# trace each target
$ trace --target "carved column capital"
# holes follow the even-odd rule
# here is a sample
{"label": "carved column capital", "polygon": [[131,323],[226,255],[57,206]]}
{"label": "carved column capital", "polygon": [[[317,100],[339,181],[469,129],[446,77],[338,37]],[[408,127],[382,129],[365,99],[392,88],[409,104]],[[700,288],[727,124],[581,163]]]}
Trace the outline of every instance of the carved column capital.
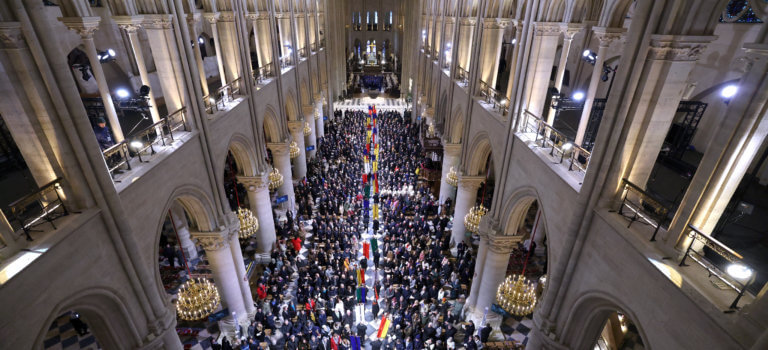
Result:
{"label": "carved column capital", "polygon": [[489,249],[495,253],[504,254],[510,254],[514,248],[516,248],[518,243],[522,241],[522,236],[491,235],[489,238]]}
{"label": "carved column capital", "polygon": [[190,13],[189,15],[188,13],[186,19],[188,24],[195,24],[201,20],[202,18],[202,14],[198,13]]}
{"label": "carved column capital", "polygon": [[473,26],[477,23],[477,19],[473,17],[463,17],[459,19],[459,21],[460,25],[465,26]]}
{"label": "carved column capital", "polygon": [[192,232],[191,237],[195,240],[197,244],[201,245],[205,251],[216,251],[229,248],[229,244],[228,239],[226,239],[229,234],[227,231],[223,231],[219,232]]}
{"label": "carved column capital", "polygon": [[484,176],[468,176],[462,175],[459,180],[459,188],[477,191],[482,183],[486,180]]}
{"label": "carved column capital", "polygon": [[664,35],[653,35],[651,38],[651,44],[649,50],[649,58],[656,60],[683,61],[697,61],[705,50],[708,44],[717,37],[711,36],[686,36]]}
{"label": "carved column capital", "polygon": [[486,18],[483,22],[483,27],[486,29],[504,29],[511,23],[510,19],[502,18]]}
{"label": "carved column capital", "polygon": [[574,36],[578,33],[583,30],[584,26],[583,24],[571,23],[561,23],[560,26],[561,31],[564,35],[565,39],[572,40]]}
{"label": "carved column capital", "polygon": [[14,49],[25,48],[27,45],[21,30],[21,26],[20,22],[0,22],[0,49]]}
{"label": "carved column capital", "polygon": [[608,47],[612,43],[619,40],[623,40],[626,29],[622,28],[595,27],[594,27],[593,32],[595,36],[599,41],[601,47]]}
{"label": "carved column capital", "polygon": [[159,14],[157,15],[144,15],[144,20],[143,25],[148,29],[169,29],[173,28],[172,15],[165,15]]}
{"label": "carved column capital", "polygon": [[561,23],[549,22],[534,22],[534,32],[536,36],[559,36],[562,32]]}
{"label": "carved column capital", "polygon": [[460,155],[462,144],[460,143],[452,143],[444,142],[443,144],[444,154],[451,156],[456,156]]}
{"label": "carved column capital", "polygon": [[445,23],[448,24],[452,24],[456,23],[456,18],[454,17],[445,17]]}
{"label": "carved column capital", "polygon": [[57,19],[62,22],[66,26],[70,29],[75,31],[84,39],[89,39],[93,38],[93,34],[98,28],[101,18],[99,17],[62,17]]}
{"label": "carved column capital", "polygon": [[130,34],[135,33],[141,28],[144,21],[144,16],[112,16],[113,21],[117,24],[119,28],[124,30]]}
{"label": "carved column capital", "polygon": [[262,174],[257,176],[238,176],[237,178],[239,183],[243,184],[247,191],[252,192],[259,192],[259,191],[267,188],[269,183],[268,177]]}
{"label": "carved column capital", "polygon": [[208,23],[212,24],[215,24],[219,19],[221,15],[219,12],[214,12],[212,13],[208,12],[210,13],[205,13],[204,12],[203,17]]}
{"label": "carved column capital", "polygon": [[219,18],[218,20],[222,22],[234,22],[235,20],[235,16],[233,12],[231,11],[223,11],[219,12]]}
{"label": "carved column capital", "polygon": [[292,121],[288,121],[288,127],[291,133],[302,132],[303,132],[304,122],[303,120],[296,120]]}
{"label": "carved column capital", "polygon": [[283,142],[284,143],[267,143],[267,146],[275,156],[280,155],[287,155],[288,153],[288,144]]}

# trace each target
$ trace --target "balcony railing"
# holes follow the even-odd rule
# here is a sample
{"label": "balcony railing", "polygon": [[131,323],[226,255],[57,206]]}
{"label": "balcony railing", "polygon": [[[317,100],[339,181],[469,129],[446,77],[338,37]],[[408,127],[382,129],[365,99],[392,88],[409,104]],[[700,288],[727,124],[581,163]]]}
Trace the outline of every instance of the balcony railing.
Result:
{"label": "balcony railing", "polygon": [[[739,294],[729,307],[736,310],[739,301],[755,278],[755,270],[749,267],[742,261],[743,257],[738,253],[734,251],[721,242],[714,238],[701,232],[696,226],[689,224],[688,227],[690,231],[688,235],[690,242],[678,266],[687,266],[685,263],[688,257],[706,269],[710,277],[714,276]],[[704,254],[693,249],[694,242],[699,242],[711,250],[730,263],[740,265],[745,269],[751,271],[751,275],[740,281],[728,273],[724,273],[721,269],[707,259]]]}
{"label": "balcony railing", "polygon": [[139,162],[145,162],[146,154],[150,156],[156,153],[155,147],[164,146],[174,141],[174,132],[180,129],[189,132],[185,115],[186,109],[182,108],[157,122],[139,131],[102,152],[110,174],[113,178],[121,172],[131,170],[131,162],[133,158],[138,158]]}
{"label": "balcony railing", "polygon": [[560,163],[562,163],[567,155],[570,162],[568,169],[570,171],[579,171],[585,174],[591,157],[591,153],[569,140],[564,134],[545,122],[541,118],[525,109],[519,129],[519,132],[526,133],[535,133],[536,136],[534,142],[542,148],[551,148],[550,155],[555,156],[556,150],[560,157]]}
{"label": "balcony railing", "polygon": [[209,114],[213,114],[214,112],[225,108],[226,104],[230,102],[241,93],[241,86],[242,78],[238,78],[230,83],[219,88],[214,94],[210,94],[203,97],[203,101],[205,105],[206,111]]}
{"label": "balcony railing", "polygon": [[505,95],[494,89],[484,81],[480,80],[480,95],[484,97],[485,101],[490,104],[491,104],[493,109],[498,111],[501,115],[505,115],[508,111],[509,107],[509,99]]}
{"label": "balcony railing", "polygon": [[272,62],[252,71],[255,83],[259,85],[263,85],[267,79],[275,76],[274,65]]}
{"label": "balcony railing", "polygon": [[459,66],[457,66],[456,71],[456,78],[462,85],[466,86],[468,85],[469,77],[469,72],[463,68]]}
{"label": "balcony railing", "polygon": [[58,177],[57,179],[41,187],[36,191],[21,198],[15,201],[9,205],[9,221],[14,231],[23,230],[27,237],[35,226],[48,222],[56,230],[54,220],[58,218],[69,214],[61,198],[60,194],[61,188],[60,184],[62,179]]}
{"label": "balcony railing", "polygon": [[[656,236],[661,226],[666,222],[670,210],[658,200],[635,184],[625,178],[622,179],[623,189],[622,202],[618,210],[619,214],[629,219],[629,228],[636,220],[654,227],[654,233],[649,241],[655,241]],[[626,208],[632,213],[624,213]]]}
{"label": "balcony railing", "polygon": [[308,56],[307,53],[307,49],[308,48],[304,47],[298,50],[299,57],[302,58],[306,58]]}

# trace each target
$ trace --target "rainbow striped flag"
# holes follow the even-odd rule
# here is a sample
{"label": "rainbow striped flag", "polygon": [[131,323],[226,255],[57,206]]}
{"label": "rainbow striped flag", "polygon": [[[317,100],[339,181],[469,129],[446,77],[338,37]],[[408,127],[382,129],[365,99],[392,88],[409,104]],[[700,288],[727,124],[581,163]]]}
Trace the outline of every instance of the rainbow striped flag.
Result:
{"label": "rainbow striped flag", "polygon": [[364,285],[365,283],[365,272],[361,269],[357,269],[356,273],[357,275],[357,279],[358,285]]}
{"label": "rainbow striped flag", "polygon": [[387,317],[383,317],[380,324],[377,335],[377,337],[381,339],[382,338],[386,337],[386,335],[391,324],[391,320]]}

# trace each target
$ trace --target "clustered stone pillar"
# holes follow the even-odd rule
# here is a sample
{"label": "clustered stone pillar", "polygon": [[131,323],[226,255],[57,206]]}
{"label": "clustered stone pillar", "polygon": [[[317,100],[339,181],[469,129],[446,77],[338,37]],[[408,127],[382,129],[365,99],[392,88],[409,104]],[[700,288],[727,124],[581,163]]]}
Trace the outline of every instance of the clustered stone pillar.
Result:
{"label": "clustered stone pillar", "polygon": [[[254,316],[256,310],[254,305],[253,298],[248,279],[238,235],[239,227],[235,213],[232,213],[235,220],[235,225],[230,227],[229,244],[229,249],[235,270],[236,276],[240,290],[241,295],[246,316],[245,325],[249,324],[249,320]],[[238,315],[238,320],[242,319]]]}
{"label": "clustered stone pillar", "polygon": [[316,135],[316,139],[320,139],[324,137],[324,133],[323,106],[323,98],[321,95],[315,99],[316,103],[316,108],[314,116]]}
{"label": "clustered stone pillar", "polygon": [[[600,79],[603,73],[603,68],[608,48],[613,41],[620,39],[622,34],[625,30],[622,28],[612,28],[594,27],[593,31],[595,35],[599,40],[599,46],[588,89],[585,97],[585,101],[578,127],[575,142],[578,145],[582,145],[585,132],[589,121],[592,108]],[[680,100],[679,97],[675,102],[675,110]],[[685,79],[687,81],[687,73]]]}
{"label": "clustered stone pillar", "polygon": [[284,143],[271,143],[266,146],[271,150],[274,162],[274,166],[284,176],[284,181],[278,190],[278,196],[286,195],[289,199],[285,202],[284,207],[292,211],[294,210],[295,197],[292,180],[291,160],[290,160],[288,148],[288,144]]}
{"label": "clustered stone pillar", "polygon": [[262,14],[256,14],[249,18],[253,19],[254,31],[254,38],[257,55],[260,67],[265,67],[273,62],[272,47],[272,43],[270,39],[270,34],[269,17],[267,13]]}
{"label": "clustered stone pillar", "polygon": [[205,18],[210,24],[214,41],[214,45],[218,67],[221,84],[223,86],[227,84],[227,82],[222,54],[221,43],[217,22],[220,17],[220,13],[204,13]]}
{"label": "clustered stone pillar", "polygon": [[469,295],[464,306],[466,310],[472,310],[477,302],[482,277],[485,270],[483,263],[488,252],[489,240],[489,234],[481,230],[478,234],[480,239],[479,241],[477,254],[475,258],[476,263]]}
{"label": "clustered stone pillar", "polygon": [[459,50],[458,55],[458,66],[466,71],[469,71],[469,67],[471,63],[471,50],[476,21],[476,18],[466,17],[460,19],[459,37],[459,41],[457,49]]}
{"label": "clustered stone pillar", "polygon": [[[305,146],[313,149],[306,151],[306,155],[308,160],[314,159],[316,152],[317,144],[316,139],[316,135],[314,117],[315,109],[313,105],[307,105],[303,107],[305,124],[309,126],[311,131],[309,135],[305,137]],[[303,133],[303,126],[302,128],[302,135]]]}
{"label": "clustered stone pillar", "polygon": [[[482,277],[478,287],[477,299],[470,317],[478,323],[482,318],[486,308],[490,308],[491,304],[495,302],[498,286],[505,280],[510,254],[522,237],[516,236],[489,235],[488,248],[482,265],[483,271]],[[487,318],[487,322],[491,324],[494,328],[498,328],[501,318],[495,313],[489,312]]]}
{"label": "clustered stone pillar", "polygon": [[246,177],[244,176],[238,177],[239,182],[243,184],[246,189],[251,210],[257,218],[259,222],[259,229],[256,235],[257,249],[257,253],[269,253],[276,239],[276,233],[268,187],[268,178],[266,174],[254,177]]}
{"label": "clustered stone pillar", "polygon": [[[220,232],[202,232],[194,233],[193,236],[204,249],[211,268],[214,281],[220,295],[223,304],[230,312],[230,318],[234,313],[238,320],[225,321],[223,322],[233,328],[235,322],[247,327],[247,314],[237,271],[230,246],[232,240],[230,236],[233,232],[227,231]],[[239,251],[239,244],[237,248]]]}
{"label": "clustered stone pillar", "polygon": [[[171,208],[171,214],[175,230],[179,240],[179,245],[184,254],[187,261],[192,261],[198,258],[198,253],[197,248],[191,238],[187,219],[183,209],[179,204],[174,204]],[[179,262],[182,264],[185,262]]]}
{"label": "clustered stone pillar", "polygon": [[137,66],[142,84],[151,88],[148,96],[150,107],[150,112],[153,122],[158,122],[160,118],[154,96],[154,93],[151,87],[149,76],[146,66],[140,40],[139,39],[138,32],[143,21],[143,16],[128,16],[124,17],[113,17],[117,25],[127,33]]}
{"label": "clustered stone pillar", "polygon": [[444,204],[448,198],[455,199],[456,195],[456,188],[446,182],[447,178],[447,175],[452,167],[457,167],[461,150],[461,143],[444,143],[443,146],[444,150],[443,150],[442,173],[441,178],[439,198],[439,203]]}
{"label": "clustered stone pillar", "polygon": [[293,180],[300,180],[306,176],[306,152],[303,131],[304,123],[302,119],[297,121],[288,121],[288,127],[293,140],[297,143],[299,150],[299,155],[294,160],[294,167]]}
{"label": "clustered stone pillar", "polygon": [[[558,92],[562,94],[562,86],[567,63],[573,38],[575,34],[582,30],[583,25],[579,24],[564,23],[560,25],[560,27],[563,34],[563,45],[561,51],[561,55],[557,69],[554,87]],[[550,107],[547,122],[548,124],[553,125],[556,112],[554,108]]]}
{"label": "clustered stone pillar", "polygon": [[173,15],[144,15],[144,27],[148,37],[158,76],[161,85],[166,106],[170,114],[186,106],[186,84],[184,79],[185,73],[182,66],[180,52],[179,48],[173,28]]}
{"label": "clustered stone pillar", "polygon": [[237,36],[235,28],[235,17],[233,12],[229,11],[223,11],[219,13],[219,17],[215,25],[218,31],[217,42],[217,48],[222,55],[221,60],[223,64],[227,83],[232,83],[241,77],[241,67],[239,51],[237,44]]}
{"label": "clustered stone pillar", "polygon": [[70,29],[77,31],[81,37],[85,52],[88,57],[90,64],[90,68],[97,83],[100,96],[103,102],[106,114],[110,124],[110,129],[115,142],[120,142],[124,140],[124,136],[109,89],[98,55],[94,40],[94,33],[98,28],[101,18],[99,17],[75,17],[73,18],[61,18],[60,20]]}
{"label": "clustered stone pillar", "polygon": [[451,239],[454,245],[458,245],[462,241],[467,241],[466,231],[464,224],[464,218],[469,211],[475,204],[477,197],[477,192],[482,182],[486,179],[480,176],[462,176],[459,181],[458,191],[457,191],[452,230],[452,237]]}
{"label": "clustered stone pillar", "polygon": [[201,39],[197,30],[196,23],[200,21],[201,14],[197,13],[192,14],[188,14],[187,19],[189,30],[190,35],[194,38],[193,43],[193,49],[198,70],[199,77],[201,84],[202,92],[203,96],[209,95],[209,90],[205,71],[204,64],[200,47],[200,41]]}

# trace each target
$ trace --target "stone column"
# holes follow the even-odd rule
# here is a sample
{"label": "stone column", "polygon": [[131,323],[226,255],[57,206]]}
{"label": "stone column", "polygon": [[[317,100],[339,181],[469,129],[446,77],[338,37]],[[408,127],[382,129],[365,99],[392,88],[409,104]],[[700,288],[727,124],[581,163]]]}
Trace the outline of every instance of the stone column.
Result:
{"label": "stone column", "polygon": [[165,102],[168,111],[172,113],[186,106],[186,87],[184,79],[185,73],[182,66],[179,48],[173,28],[173,24],[172,15],[144,15],[144,27],[146,31],[162,89]]}
{"label": "stone column", "polygon": [[461,151],[461,143],[449,143],[445,142],[443,145],[443,152],[442,171],[439,196],[439,203],[443,205],[448,198],[455,199],[456,195],[456,187],[447,184],[446,179],[451,167],[457,167]]}
{"label": "stone column", "polygon": [[[453,50],[455,50],[454,43],[456,41],[453,36],[455,31],[454,29],[456,25],[456,17],[445,17],[445,35],[443,47],[444,47],[440,58],[443,63],[441,66],[441,70],[447,64],[450,66],[453,55]],[[446,51],[450,51],[448,56],[446,56]],[[395,66],[397,62],[395,58],[394,62]]]}
{"label": "stone column", "polygon": [[528,91],[527,108],[528,110],[538,116],[542,116],[545,109],[547,93],[549,89],[550,78],[561,31],[560,27],[560,23],[540,22],[534,22],[534,30],[533,45],[531,49],[531,56],[528,65],[528,76],[526,79],[527,93]]}
{"label": "stone column", "polygon": [[238,235],[239,227],[239,223],[235,213],[230,212],[233,220],[234,218],[233,225],[230,225],[229,246],[232,259],[239,285],[245,311],[247,316],[245,325],[249,325],[249,321],[255,315],[256,309],[254,305],[252,294],[249,283]]}
{"label": "stone column", "polygon": [[477,301],[481,283],[485,267],[484,265],[488,250],[489,244],[489,234],[481,230],[478,234],[480,238],[478,246],[478,251],[475,260],[476,261],[475,268],[469,295],[465,304],[465,310],[472,310]]}
{"label": "stone column", "polygon": [[198,258],[198,253],[196,245],[191,239],[189,227],[184,210],[180,205],[174,204],[171,208],[170,212],[173,224],[179,239],[179,245],[188,261],[192,261]]}
{"label": "stone column", "polygon": [[258,253],[269,253],[276,239],[275,223],[272,214],[272,210],[268,187],[268,178],[266,174],[253,177],[248,177],[242,176],[238,177],[238,181],[246,187],[251,210],[257,218],[259,222],[259,229],[256,238]]}
{"label": "stone column", "polygon": [[[131,47],[133,51],[142,84],[151,88],[149,76],[146,66],[140,40],[138,34],[140,28],[143,21],[143,16],[121,16],[112,18],[117,23],[119,28],[123,29],[128,35]],[[153,123],[158,122],[160,118],[156,103],[154,97],[153,89],[150,89],[149,96],[150,112]]]}
{"label": "stone column", "polygon": [[457,48],[459,50],[458,55],[458,67],[468,71],[471,63],[471,50],[476,21],[476,18],[466,17],[464,18],[460,18],[459,27],[459,38]]}
{"label": "stone column", "polygon": [[304,123],[302,119],[297,121],[288,121],[288,127],[293,140],[298,144],[299,154],[293,161],[294,166],[293,179],[296,180],[300,180],[306,176],[306,169],[307,159],[303,131]]}
{"label": "stone column", "polygon": [[202,55],[200,48],[199,37],[200,35],[197,30],[196,23],[200,21],[201,15],[200,13],[196,13],[192,14],[187,14],[187,21],[189,29],[189,33],[194,37],[193,49],[200,79],[203,97],[209,95],[209,91]]}
{"label": "stone column", "polygon": [[[278,43],[281,63],[280,64],[282,67],[282,63],[288,61],[293,61],[293,53],[296,49],[292,39],[290,20],[291,20],[290,13],[277,13],[276,17],[279,29],[279,39]],[[289,45],[291,50],[290,54],[287,50]],[[297,63],[293,63],[290,65],[294,65]]]}
{"label": "stone column", "polygon": [[469,211],[476,203],[477,192],[480,186],[485,180],[485,178],[481,176],[461,176],[459,182],[453,219],[452,234],[452,238],[451,239],[454,245],[458,245],[459,242],[464,241],[468,241],[464,224],[464,218]]}
{"label": "stone column", "polygon": [[510,74],[507,85],[506,96],[512,102],[512,95],[514,88],[515,76],[520,73],[517,71],[517,63],[519,58],[519,54],[521,50],[521,42],[523,29],[520,21],[516,20],[512,20],[512,22],[515,27],[515,43],[513,46],[511,58],[509,65],[510,69]]}
{"label": "stone column", "polygon": [[[581,31],[583,28],[583,24],[562,23],[560,27],[563,34],[563,45],[561,50],[561,54],[557,70],[554,87],[558,92],[562,94],[562,85],[571,46],[574,35]],[[556,111],[550,106],[547,122],[548,124],[553,125]]]}
{"label": "stone column", "polygon": [[[315,157],[317,145],[316,139],[316,135],[314,118],[315,110],[314,106],[310,104],[302,107],[304,115],[305,124],[309,126],[311,131],[309,135],[304,138],[305,143],[306,147],[312,146],[314,149],[306,152],[308,161],[309,160]],[[303,126],[302,128],[302,136],[303,134]]]}
{"label": "stone column", "polygon": [[[520,236],[512,236],[490,235],[489,238],[488,248],[483,265],[484,270],[478,291],[477,299],[472,313],[469,317],[477,324],[481,321],[486,307],[490,308],[491,304],[495,302],[498,286],[505,280],[510,254],[522,237]],[[498,328],[501,318],[494,313],[489,312],[487,318],[487,322],[491,323],[494,328]]]}
{"label": "stone column", "polygon": [[633,101],[638,101],[628,116],[626,145],[632,145],[624,149],[622,159],[632,165],[626,178],[637,186],[644,188],[674,117],[683,93],[688,83],[690,73],[709,42],[715,38],[710,36],[686,36],[652,35],[648,56],[643,69],[643,76],[646,83],[640,85],[634,94]]}
{"label": "stone column", "polygon": [[288,195],[288,200],[283,206],[292,212],[294,209],[295,198],[292,180],[292,174],[291,161],[289,156],[288,145],[287,143],[270,143],[266,146],[271,150],[274,161],[274,166],[284,177],[284,183],[278,190],[278,196]]}
{"label": "stone column", "polygon": [[316,107],[314,117],[316,134],[316,138],[319,139],[324,137],[323,104],[324,97],[322,95],[318,95],[315,99],[316,103]]}
{"label": "stone column", "polygon": [[222,303],[229,311],[229,316],[223,323],[228,326],[230,332],[233,328],[235,320],[230,317],[234,312],[237,316],[237,322],[247,328],[247,317],[240,284],[237,275],[237,271],[233,259],[230,247],[230,232],[224,231],[222,232],[199,232],[193,233],[193,237],[204,249],[211,269],[214,282],[221,297]]}
{"label": "stone column", "polygon": [[68,28],[76,31],[81,37],[85,52],[88,57],[93,75],[97,83],[99,92],[105,108],[105,112],[109,121],[113,138],[116,142],[120,142],[125,139],[113,102],[98,55],[94,40],[93,34],[98,28],[101,18],[99,17],[72,17],[68,18],[60,18],[60,21],[64,23]]}
{"label": "stone column", "polygon": [[[600,42],[588,89],[586,93],[584,106],[577,131],[575,142],[578,145],[582,145],[584,134],[586,131],[595,97],[600,80],[603,73],[603,64],[606,58],[607,50],[611,43],[616,40],[620,39],[625,29],[621,28],[614,28],[594,27],[593,32]],[[676,111],[681,94],[678,94],[678,99],[674,102]],[[688,69],[684,76],[683,80],[687,81],[687,76],[691,69]],[[666,131],[660,138],[666,137]],[[654,161],[658,152],[654,155]]]}
{"label": "stone column", "polygon": [[215,50],[217,62],[219,70],[221,85],[223,86],[227,84],[226,76],[224,66],[222,54],[221,43],[217,23],[220,17],[220,13],[216,12],[217,13],[205,13],[204,16],[206,20],[210,23],[212,30],[212,34],[214,41]]}
{"label": "stone column", "polygon": [[500,18],[488,18],[484,20],[482,33],[480,58],[482,62],[480,69],[480,78],[483,82],[487,83],[490,88],[496,89],[496,82],[498,73],[499,61],[502,45],[504,31],[506,27],[510,22],[508,19]]}
{"label": "stone column", "polygon": [[689,242],[687,224],[692,223],[708,234],[712,234],[725,209],[754,160],[759,154],[768,134],[768,119],[765,115],[764,107],[768,100],[768,44],[760,43],[744,44],[746,55],[746,69],[739,83],[739,91],[731,100],[725,113],[727,117],[722,120],[712,141],[706,150],[697,170],[680,205],[678,213],[670,226],[669,232],[675,235],[669,241],[670,245],[679,244],[684,250]]}

